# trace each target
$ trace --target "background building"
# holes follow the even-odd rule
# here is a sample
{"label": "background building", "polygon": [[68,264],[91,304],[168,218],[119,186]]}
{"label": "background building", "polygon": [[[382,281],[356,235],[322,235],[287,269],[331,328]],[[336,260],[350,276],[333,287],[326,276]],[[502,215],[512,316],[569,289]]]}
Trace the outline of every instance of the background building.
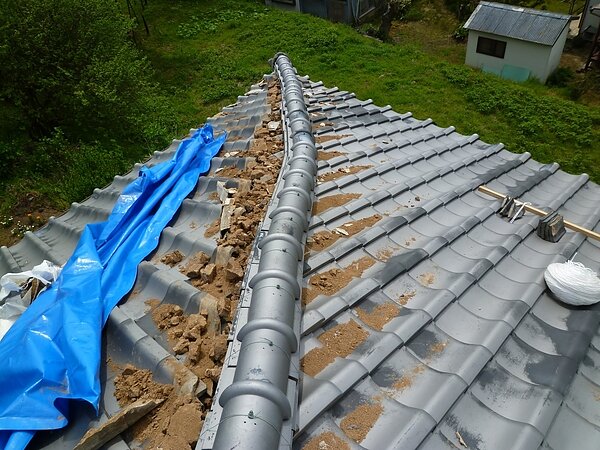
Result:
{"label": "background building", "polygon": [[552,72],[558,67],[569,29],[570,16],[491,2],[480,2],[464,26],[469,32],[466,59],[466,64],[516,81],[524,81],[530,78],[535,78],[544,83]]}

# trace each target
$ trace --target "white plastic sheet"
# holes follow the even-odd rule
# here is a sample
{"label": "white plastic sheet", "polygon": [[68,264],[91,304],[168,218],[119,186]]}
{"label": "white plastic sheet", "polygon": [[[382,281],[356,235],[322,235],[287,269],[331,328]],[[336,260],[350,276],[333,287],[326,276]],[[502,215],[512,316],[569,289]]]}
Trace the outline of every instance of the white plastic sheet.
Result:
{"label": "white plastic sheet", "polygon": [[61,271],[61,267],[44,259],[42,263],[36,266],[31,270],[18,273],[10,273],[6,274],[0,278],[0,341],[15,322],[27,308],[35,298],[30,295],[24,295],[29,280],[33,279],[37,279],[45,286],[47,286],[56,280]]}

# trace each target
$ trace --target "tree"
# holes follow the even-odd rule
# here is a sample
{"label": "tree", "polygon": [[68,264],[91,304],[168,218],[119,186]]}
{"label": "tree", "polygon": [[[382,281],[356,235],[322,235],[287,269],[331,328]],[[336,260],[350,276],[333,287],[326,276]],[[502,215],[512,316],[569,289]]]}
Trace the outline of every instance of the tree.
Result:
{"label": "tree", "polygon": [[133,24],[121,11],[118,2],[107,0],[2,0],[0,5],[0,98],[18,107],[27,123],[28,132],[34,140],[49,135],[59,127],[68,138],[78,139],[92,132],[99,138],[104,132],[116,135],[125,134],[131,126],[137,113],[143,109],[144,94],[151,86],[149,66],[132,44],[128,35]]}
{"label": "tree", "polygon": [[412,0],[387,0],[385,10],[382,15],[380,27],[377,34],[380,39],[384,41],[388,41],[393,20],[400,19],[409,8],[411,4]]}

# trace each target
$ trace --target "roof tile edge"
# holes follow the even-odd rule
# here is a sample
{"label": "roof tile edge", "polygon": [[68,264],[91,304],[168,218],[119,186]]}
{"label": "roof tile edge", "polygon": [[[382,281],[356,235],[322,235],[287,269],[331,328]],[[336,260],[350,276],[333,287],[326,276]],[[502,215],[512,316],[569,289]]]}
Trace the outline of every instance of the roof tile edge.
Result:
{"label": "roof tile edge", "polygon": [[[283,189],[278,192],[278,204],[269,215],[271,222],[267,236],[260,243],[261,253],[258,272],[251,280],[252,299],[247,323],[236,333],[241,345],[233,382],[222,391],[218,401],[223,408],[212,449],[241,449],[278,448],[281,444],[281,432],[283,421],[291,418],[296,406],[288,399],[297,397],[296,393],[289,394],[289,377],[292,354],[298,351],[298,338],[295,329],[296,314],[301,290],[303,253],[310,216],[317,168],[316,161],[317,153],[310,120],[304,100],[303,88],[289,59],[285,54],[279,53],[271,60],[282,86],[283,116],[284,129],[287,133],[285,153],[285,168]],[[291,447],[291,442],[283,442],[284,446]]]}

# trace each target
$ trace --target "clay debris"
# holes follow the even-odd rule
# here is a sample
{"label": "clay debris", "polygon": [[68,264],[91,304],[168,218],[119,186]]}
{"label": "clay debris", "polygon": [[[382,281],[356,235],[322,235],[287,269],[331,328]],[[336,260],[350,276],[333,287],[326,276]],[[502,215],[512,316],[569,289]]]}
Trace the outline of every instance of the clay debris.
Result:
{"label": "clay debris", "polygon": [[383,216],[377,214],[358,220],[345,223],[332,231],[326,230],[316,233],[308,238],[307,249],[310,250],[320,251],[332,245],[339,239],[343,237],[350,237],[372,226],[380,220]]}
{"label": "clay debris", "polygon": [[[211,407],[214,389],[220,376],[228,345],[227,338],[239,300],[242,280],[258,227],[264,215],[281,167],[281,159],[274,155],[283,149],[282,129],[273,123],[281,120],[280,112],[281,96],[278,82],[270,81],[268,89],[268,101],[271,111],[256,130],[250,148],[227,156],[244,157],[246,162],[244,170],[232,167],[223,169],[217,175],[237,178],[237,188],[228,188],[224,182],[210,198],[221,203],[223,214],[206,229],[206,236],[217,235],[217,249],[211,256],[201,252],[189,256],[186,263],[178,269],[187,276],[192,284],[205,292],[199,312],[187,315],[178,305],[160,304],[159,300],[148,301],[153,319],[157,327],[165,333],[174,353],[182,356],[185,365],[207,385],[206,392],[200,399],[176,393],[173,386],[155,383],[149,371],[127,366],[115,379],[115,395],[120,405],[124,406],[141,399],[164,399],[164,403],[133,426],[131,438],[143,444],[145,448],[160,448],[164,450],[184,450],[193,448],[199,436],[206,413]],[[185,255],[170,254],[168,263],[178,264],[184,260]]]}
{"label": "clay debris", "polygon": [[401,392],[402,391],[410,387],[413,383],[415,378],[421,373],[425,370],[425,366],[423,364],[419,364],[409,371],[406,371],[393,385],[393,389]]}
{"label": "clay debris", "polygon": [[363,165],[361,166],[353,166],[340,168],[335,171],[326,173],[318,177],[318,181],[321,182],[333,181],[342,177],[350,174],[354,174],[367,169],[368,169],[374,166],[370,165]]}
{"label": "clay debris", "polygon": [[317,296],[322,295],[331,296],[349,284],[352,279],[362,276],[363,272],[375,264],[375,260],[365,256],[353,262],[347,267],[343,269],[334,268],[322,273],[312,276],[308,283],[308,287],[303,290],[303,303],[306,305],[313,301]]}
{"label": "clay debris", "polygon": [[325,432],[316,436],[303,446],[303,450],[350,450],[350,446],[339,437],[332,432]]}
{"label": "clay debris", "polygon": [[394,303],[390,302],[388,302],[378,305],[369,312],[368,312],[361,308],[357,308],[356,311],[359,318],[367,325],[380,331],[384,328],[385,325],[398,315],[400,307]]}
{"label": "clay debris", "polygon": [[321,214],[323,212],[333,207],[341,206],[353,200],[361,197],[361,194],[355,193],[350,193],[348,194],[338,194],[325,197],[319,199],[314,203],[312,213],[315,215]]}
{"label": "clay debris", "polygon": [[166,254],[159,260],[163,263],[171,267],[181,262],[185,257],[185,255],[181,252],[178,250],[173,251]]}
{"label": "clay debris", "polygon": [[428,286],[432,285],[435,281],[435,274],[431,272],[427,272],[422,274],[418,277],[421,282],[422,283],[427,286]]}
{"label": "clay debris", "polygon": [[361,443],[366,437],[368,433],[383,412],[383,406],[379,403],[368,403],[359,406],[349,414],[341,421],[340,426],[345,433],[352,439],[358,443]]}
{"label": "clay debris", "polygon": [[351,137],[352,135],[347,134],[343,135],[338,135],[332,134],[334,135],[319,135],[315,136],[315,141],[318,145],[319,144],[333,140],[340,140],[347,137]]}
{"label": "clay debris", "polygon": [[[419,363],[410,370],[405,371],[400,378],[396,380],[392,387],[395,390],[400,392],[412,386],[417,376],[425,371],[425,364]],[[428,364],[447,347],[448,341],[439,341],[431,344],[428,348],[428,353],[424,360],[424,363]]]}
{"label": "clay debris", "polygon": [[412,291],[406,292],[400,295],[398,299],[399,304],[403,306],[404,306],[416,295],[416,291]]}
{"label": "clay debris", "polygon": [[308,375],[314,377],[338,357],[345,357],[352,353],[352,351],[367,339],[368,334],[355,320],[350,320],[349,322],[337,325],[321,334],[318,338],[322,345],[309,351],[301,360],[301,369]]}
{"label": "clay debris", "polygon": [[152,373],[148,370],[138,369],[128,364],[121,374],[115,377],[115,395],[121,407],[125,407],[139,400],[147,400],[166,399],[163,403],[132,426],[128,432],[130,438],[141,443],[147,448],[156,448],[184,450],[191,450],[196,444],[205,416],[206,409],[196,397],[177,395],[174,391],[173,386],[156,383],[152,379]]}
{"label": "clay debris", "polygon": [[317,159],[320,161],[324,161],[329,160],[336,157],[345,155],[344,154],[344,153],[337,151],[327,151],[319,150]]}

